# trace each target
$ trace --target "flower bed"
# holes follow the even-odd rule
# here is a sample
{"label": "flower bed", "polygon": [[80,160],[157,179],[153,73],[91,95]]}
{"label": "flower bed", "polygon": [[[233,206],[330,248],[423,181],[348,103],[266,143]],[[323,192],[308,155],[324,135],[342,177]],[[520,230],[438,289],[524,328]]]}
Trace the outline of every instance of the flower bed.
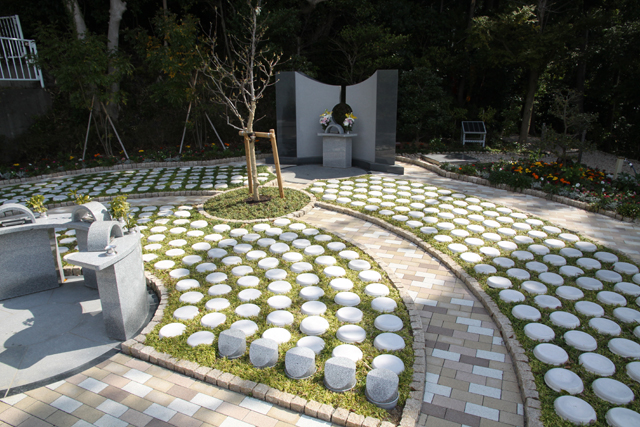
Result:
{"label": "flower bed", "polygon": [[493,184],[506,184],[515,188],[530,188],[588,203],[593,210],[612,210],[623,216],[633,218],[640,216],[640,177],[622,173],[615,179],[610,174],[606,174],[602,171],[581,165],[572,165],[555,162],[548,163],[537,161],[517,160],[519,161],[470,164],[455,166],[445,163],[440,166],[444,170],[470,176],[477,176],[487,179]]}

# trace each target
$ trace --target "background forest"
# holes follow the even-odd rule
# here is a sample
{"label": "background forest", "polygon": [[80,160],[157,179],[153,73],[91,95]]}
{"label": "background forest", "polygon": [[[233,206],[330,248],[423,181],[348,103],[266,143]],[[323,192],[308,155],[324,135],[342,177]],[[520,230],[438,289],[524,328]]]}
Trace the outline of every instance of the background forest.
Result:
{"label": "background forest", "polygon": [[[397,140],[405,145],[401,151],[414,149],[444,151],[458,143],[461,120],[483,120],[487,125],[489,146],[500,149],[522,147],[529,135],[540,135],[544,123],[553,135],[585,132],[586,140],[609,152],[639,159],[640,150],[635,137],[640,131],[640,3],[634,0],[267,0],[258,15],[266,27],[264,52],[282,55],[276,71],[298,70],[326,84],[355,84],[367,78],[377,69],[400,69]],[[98,106],[109,112],[129,154],[180,146],[185,118],[189,115],[185,144],[190,149],[219,149],[220,143],[209,123],[209,117],[225,143],[238,148],[243,141],[227,123],[227,113],[210,88],[213,75],[203,74],[213,49],[221,57],[233,57],[234,41],[244,38],[246,30],[242,17],[250,14],[245,0],[68,0],[3,0],[0,4],[0,16],[19,14],[26,38],[35,38],[46,77],[46,87],[54,97],[52,112],[38,120],[29,133],[11,145],[13,161],[24,161],[57,153],[76,156],[82,151],[90,108],[97,112],[89,147],[90,154],[117,155],[120,148]],[[257,130],[276,128],[274,85],[269,87],[257,110]],[[570,124],[557,110],[563,103],[571,112]]]}

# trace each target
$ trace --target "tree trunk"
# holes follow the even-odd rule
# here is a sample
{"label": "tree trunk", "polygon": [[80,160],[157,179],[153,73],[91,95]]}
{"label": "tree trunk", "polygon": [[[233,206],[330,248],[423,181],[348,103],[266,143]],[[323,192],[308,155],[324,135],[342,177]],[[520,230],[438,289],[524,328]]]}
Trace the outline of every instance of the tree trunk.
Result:
{"label": "tree trunk", "polygon": [[[109,52],[117,52],[119,45],[119,29],[123,14],[126,10],[127,4],[121,0],[110,0],[110,15],[108,33],[108,45],[107,45]],[[111,86],[111,98],[108,104],[108,111],[113,121],[117,121],[119,114],[118,104],[115,101],[115,95],[120,89],[120,82],[114,82]],[[109,63],[108,72],[110,74],[116,71],[113,65]]]}
{"label": "tree trunk", "polygon": [[71,16],[72,17],[78,39],[84,39],[87,30],[84,18],[78,4],[77,0],[64,0],[64,4]]}
{"label": "tree trunk", "polygon": [[518,143],[520,146],[524,145],[527,141],[530,126],[535,95],[540,72],[535,67],[529,70],[529,76],[527,92],[525,103],[523,109],[522,121]]}

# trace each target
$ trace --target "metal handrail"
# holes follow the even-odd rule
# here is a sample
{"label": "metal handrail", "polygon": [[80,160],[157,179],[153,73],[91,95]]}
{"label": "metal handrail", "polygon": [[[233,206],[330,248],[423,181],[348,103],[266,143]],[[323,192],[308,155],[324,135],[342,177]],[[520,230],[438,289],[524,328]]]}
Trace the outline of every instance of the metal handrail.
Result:
{"label": "metal handrail", "polygon": [[42,87],[44,88],[43,76],[41,71],[33,61],[32,58],[38,55],[35,41],[26,39],[10,37],[0,37],[0,80],[11,81],[39,81]]}

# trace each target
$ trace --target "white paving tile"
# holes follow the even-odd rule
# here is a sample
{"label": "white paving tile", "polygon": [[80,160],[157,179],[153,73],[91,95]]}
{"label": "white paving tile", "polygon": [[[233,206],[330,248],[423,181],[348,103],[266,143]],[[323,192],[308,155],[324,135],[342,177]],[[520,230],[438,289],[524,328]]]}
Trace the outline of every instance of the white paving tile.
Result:
{"label": "white paving tile", "polygon": [[448,351],[437,349],[433,349],[432,354],[431,356],[454,361],[458,362],[460,359],[460,355],[461,354]]}
{"label": "white paving tile", "polygon": [[97,394],[98,393],[108,386],[109,385],[101,381],[99,381],[93,378],[88,378],[78,384],[78,386],[87,390],[93,392]]}
{"label": "white paving tile", "polygon": [[59,381],[51,384],[48,384],[46,387],[52,390],[56,390],[59,387],[65,383],[65,381],[63,380]]}
{"label": "white paving tile", "polygon": [[220,425],[220,427],[254,427],[254,425],[245,422],[231,417],[227,417]]}
{"label": "white paving tile", "polygon": [[301,415],[300,419],[294,424],[299,427],[329,427],[333,425],[329,422],[310,417],[306,415]]}
{"label": "white paving tile", "polygon": [[200,406],[196,404],[187,401],[179,398],[177,398],[167,406],[168,408],[182,413],[190,417],[197,412],[200,408]]}
{"label": "white paving tile", "polygon": [[474,305],[474,301],[464,299],[456,298],[452,298],[451,300],[451,304],[455,304],[465,306],[473,307]]}
{"label": "white paving tile", "polygon": [[190,402],[208,409],[214,411],[224,402],[220,399],[218,399],[202,393],[198,393],[197,395],[192,398]]}
{"label": "white paving tile", "polygon": [[94,423],[95,426],[102,427],[125,427],[129,424],[128,423],[112,416],[107,414],[103,416]]}
{"label": "white paving tile", "polygon": [[24,393],[20,393],[18,394],[0,399],[0,401],[12,406],[16,404],[28,396]]}
{"label": "white paving tile", "polygon": [[452,389],[452,388],[447,386],[431,383],[425,383],[425,392],[429,392],[435,394],[447,397],[450,397]]}
{"label": "white paving tile", "polygon": [[251,397],[247,397],[238,405],[240,406],[262,414],[267,414],[273,405]]}
{"label": "white paving tile", "polygon": [[477,350],[476,353],[476,357],[491,360],[500,362],[504,362],[505,360],[505,355],[501,353],[494,352],[483,350]]}
{"label": "white paving tile", "polygon": [[160,405],[156,403],[151,404],[143,413],[150,416],[161,420],[167,422],[178,412],[176,411]]}
{"label": "white paving tile", "polygon": [[95,408],[99,410],[115,417],[119,417],[128,410],[128,407],[112,400],[108,399]]}
{"label": "white paving tile", "polygon": [[470,383],[468,392],[485,396],[491,397],[497,399],[501,399],[501,389],[477,384],[473,383]]}
{"label": "white paving tile", "polygon": [[149,393],[153,390],[152,388],[134,381],[132,381],[121,388],[124,390],[139,397],[143,398]]}
{"label": "white paving tile", "polygon": [[480,405],[475,404],[467,402],[465,406],[465,413],[466,413],[495,421],[499,421],[499,410]]}
{"label": "white paving tile", "polygon": [[494,330],[489,328],[485,328],[476,326],[469,326],[467,332],[486,336],[493,336]]}
{"label": "white paving tile", "polygon": [[126,373],[122,376],[124,377],[137,382],[143,384],[151,378],[152,378],[152,375],[143,372],[136,369],[131,369]]}
{"label": "white paving tile", "polygon": [[82,406],[82,403],[74,399],[70,398],[66,396],[61,396],[50,404],[51,406],[68,413],[70,413]]}
{"label": "white paving tile", "polygon": [[484,376],[491,378],[498,379],[502,380],[503,376],[503,371],[486,367],[482,367],[480,366],[474,365],[472,371],[472,373],[477,375]]}
{"label": "white paving tile", "polygon": [[435,396],[434,393],[429,392],[425,392],[423,399],[423,401],[428,403],[432,403],[434,396]]}
{"label": "white paving tile", "polygon": [[456,322],[457,323],[466,325],[470,326],[474,326],[478,327],[482,325],[482,321],[476,319],[472,319],[467,317],[457,317]]}
{"label": "white paving tile", "polygon": [[92,427],[94,424],[89,423],[83,420],[78,420],[76,423],[71,426],[72,427]]}

